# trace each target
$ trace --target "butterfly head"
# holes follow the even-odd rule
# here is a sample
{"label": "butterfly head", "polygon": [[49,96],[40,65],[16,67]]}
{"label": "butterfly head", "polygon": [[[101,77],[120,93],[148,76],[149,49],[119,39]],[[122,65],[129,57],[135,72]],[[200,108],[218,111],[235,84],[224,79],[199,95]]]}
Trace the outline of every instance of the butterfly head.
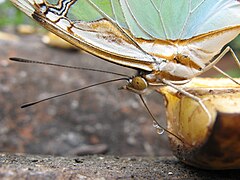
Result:
{"label": "butterfly head", "polygon": [[149,85],[149,84],[144,76],[138,75],[133,77],[128,80],[128,84],[118,89],[122,89],[126,90],[131,91],[138,94],[145,94],[149,88],[148,89]]}

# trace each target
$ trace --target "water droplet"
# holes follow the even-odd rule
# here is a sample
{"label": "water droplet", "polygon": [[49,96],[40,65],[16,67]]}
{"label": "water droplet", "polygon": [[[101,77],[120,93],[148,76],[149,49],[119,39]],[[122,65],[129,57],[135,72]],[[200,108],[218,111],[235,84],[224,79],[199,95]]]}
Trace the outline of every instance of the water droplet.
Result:
{"label": "water droplet", "polygon": [[154,120],[153,122],[153,127],[155,128],[159,128],[159,126]]}
{"label": "water droplet", "polygon": [[165,130],[161,128],[158,128],[157,131],[157,133],[161,135],[162,134],[163,134]]}
{"label": "water droplet", "polygon": [[160,127],[157,123],[158,122],[153,121],[153,127],[156,128],[158,134],[160,134],[160,135],[164,133],[164,129]]}

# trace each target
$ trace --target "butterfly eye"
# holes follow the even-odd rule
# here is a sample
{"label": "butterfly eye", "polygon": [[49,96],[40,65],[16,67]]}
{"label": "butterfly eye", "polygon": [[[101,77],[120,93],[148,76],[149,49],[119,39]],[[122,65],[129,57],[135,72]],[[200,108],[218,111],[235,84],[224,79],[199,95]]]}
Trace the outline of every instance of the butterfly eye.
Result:
{"label": "butterfly eye", "polygon": [[139,76],[137,76],[133,78],[131,83],[133,88],[140,91],[146,89],[148,86],[148,84],[145,79]]}

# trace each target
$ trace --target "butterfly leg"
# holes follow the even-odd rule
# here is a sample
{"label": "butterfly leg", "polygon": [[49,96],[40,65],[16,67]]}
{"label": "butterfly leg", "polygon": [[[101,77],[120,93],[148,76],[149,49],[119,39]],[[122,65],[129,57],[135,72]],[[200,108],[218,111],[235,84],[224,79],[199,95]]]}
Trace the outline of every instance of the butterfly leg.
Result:
{"label": "butterfly leg", "polygon": [[231,47],[228,46],[227,48],[229,48],[229,50],[231,53],[234,59],[234,60],[238,66],[240,70],[240,62],[234,51],[233,51]]}
{"label": "butterfly leg", "polygon": [[192,99],[199,103],[199,104],[206,113],[208,115],[209,119],[209,123],[210,123],[211,117],[211,115],[209,111],[203,102],[202,99],[180,88],[169,81],[165,79],[162,79],[162,82],[167,85],[179,91],[179,92]]}
{"label": "butterfly leg", "polygon": [[229,75],[223,71],[219,68],[215,66],[212,67],[217,71],[231,80],[235,83],[239,85],[240,85],[240,83],[234,79]]}
{"label": "butterfly leg", "polygon": [[232,48],[228,46],[229,47],[226,47],[222,53],[206,68],[207,70],[212,67],[217,71],[231,80],[235,83],[239,85],[240,85],[240,83],[235,80],[229,75],[223,71],[215,65],[217,63],[230,51],[234,59],[234,60],[238,66],[240,70],[240,63],[236,55],[232,49]]}
{"label": "butterfly leg", "polygon": [[[228,46],[226,49],[227,52],[225,54],[222,55],[224,56],[228,51],[229,53],[229,50],[232,55],[234,59],[234,60],[238,66],[240,70],[240,63],[235,53],[232,49],[232,48]],[[219,68],[215,66],[212,67],[217,71],[230,79],[237,84],[240,85],[240,83],[235,80],[230,76]]]}

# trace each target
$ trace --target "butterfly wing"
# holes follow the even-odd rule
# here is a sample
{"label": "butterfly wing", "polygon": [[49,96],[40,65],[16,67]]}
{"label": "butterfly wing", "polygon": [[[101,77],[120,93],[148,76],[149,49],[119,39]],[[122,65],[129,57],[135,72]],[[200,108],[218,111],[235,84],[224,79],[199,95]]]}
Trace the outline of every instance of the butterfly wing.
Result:
{"label": "butterfly wing", "polygon": [[[191,53],[189,61],[195,62],[196,66],[202,68],[206,67],[214,56],[219,53],[223,46],[230,41],[240,33],[240,2],[235,0],[179,0],[177,1],[165,0],[75,0],[10,0],[28,15],[32,17],[48,29],[73,44],[95,55],[117,64],[148,71],[157,70],[161,70],[160,64],[163,58],[171,61],[171,58],[177,54]],[[226,38],[221,38],[222,33],[226,35]],[[207,51],[214,46],[210,52]],[[205,57],[207,52],[207,59]]]}
{"label": "butterfly wing", "polygon": [[[240,3],[235,0],[179,0],[175,1],[169,0],[124,0],[120,0],[124,6],[122,6],[126,19],[128,25],[135,37],[147,39],[168,39],[172,40],[183,39],[188,39],[198,35],[221,29],[228,27],[240,25]],[[132,22],[134,18],[135,23]]]}
{"label": "butterfly wing", "polygon": [[121,12],[120,5],[117,1],[104,0],[100,1],[82,0],[69,0],[55,1],[51,0],[47,1],[43,0],[12,0],[13,3],[20,9],[38,22],[47,29],[73,44],[89,52],[106,60],[125,66],[141,69],[148,71],[152,71],[151,64],[153,61],[152,57],[141,48],[132,38],[127,31],[123,29],[126,25],[124,18]]}

